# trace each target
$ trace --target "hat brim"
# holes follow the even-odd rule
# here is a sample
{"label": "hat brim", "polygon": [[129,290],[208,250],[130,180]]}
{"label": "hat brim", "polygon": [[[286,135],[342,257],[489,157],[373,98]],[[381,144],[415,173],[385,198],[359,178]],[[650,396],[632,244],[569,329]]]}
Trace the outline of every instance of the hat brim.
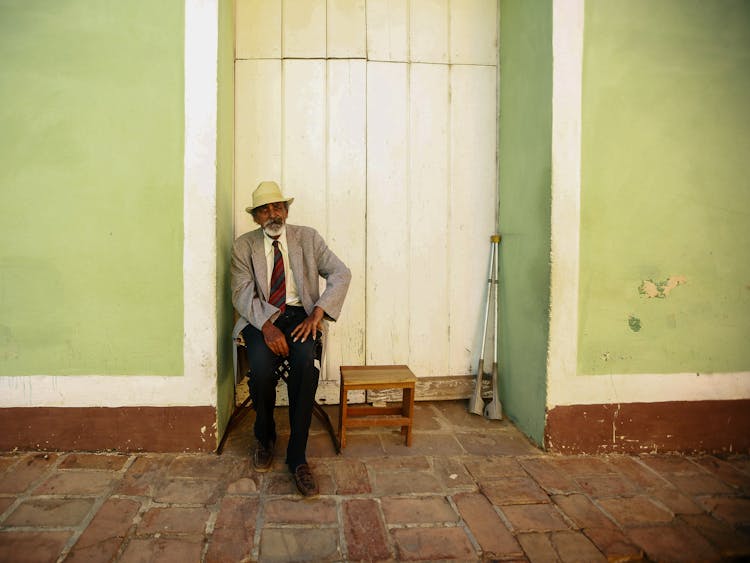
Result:
{"label": "hat brim", "polygon": [[286,198],[282,198],[272,197],[267,200],[263,200],[256,205],[246,207],[245,209],[247,213],[252,213],[256,209],[265,205],[273,203],[284,202],[291,205],[294,200],[294,197]]}

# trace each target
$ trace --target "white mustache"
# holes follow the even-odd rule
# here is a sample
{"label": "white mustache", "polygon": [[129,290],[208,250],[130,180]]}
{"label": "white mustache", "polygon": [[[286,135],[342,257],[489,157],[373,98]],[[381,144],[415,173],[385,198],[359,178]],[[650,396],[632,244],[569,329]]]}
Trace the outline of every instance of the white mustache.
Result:
{"label": "white mustache", "polygon": [[263,226],[265,228],[276,226],[279,227],[283,226],[283,220],[279,218],[273,218],[266,221]]}

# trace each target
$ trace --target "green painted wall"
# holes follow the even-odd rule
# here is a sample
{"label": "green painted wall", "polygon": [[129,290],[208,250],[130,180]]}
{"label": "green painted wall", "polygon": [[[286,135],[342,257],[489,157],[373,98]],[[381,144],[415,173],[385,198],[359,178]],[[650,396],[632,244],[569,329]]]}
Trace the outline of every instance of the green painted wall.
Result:
{"label": "green painted wall", "polygon": [[0,1],[0,227],[0,375],[135,374],[178,375],[183,372],[182,206],[183,190],[183,65],[184,9],[182,0],[100,0]]}
{"label": "green painted wall", "polygon": [[549,320],[550,254],[552,61],[552,1],[500,0],[500,74],[499,203],[499,229],[503,237],[500,247],[500,345],[499,358],[503,412],[537,443],[542,443],[545,419],[546,391],[546,363]]}
{"label": "green painted wall", "polygon": [[219,6],[218,100],[217,137],[217,307],[218,339],[217,347],[218,367],[217,387],[218,391],[218,425],[219,435],[223,434],[232,411],[234,396],[234,382],[231,334],[233,323],[233,309],[229,287],[231,248],[233,240],[233,182],[234,160],[234,46],[235,42],[234,5],[233,0],[221,0]]}
{"label": "green painted wall", "polygon": [[750,370],[750,122],[750,1],[630,0],[599,0],[586,3],[583,84],[579,372],[585,374],[634,373],[726,372]]}

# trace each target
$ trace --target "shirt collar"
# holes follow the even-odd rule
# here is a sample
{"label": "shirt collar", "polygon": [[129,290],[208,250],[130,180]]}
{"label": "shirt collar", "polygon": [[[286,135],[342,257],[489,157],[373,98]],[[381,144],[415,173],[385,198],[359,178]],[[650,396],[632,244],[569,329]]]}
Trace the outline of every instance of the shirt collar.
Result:
{"label": "shirt collar", "polygon": [[280,249],[288,249],[286,231],[286,226],[284,226],[280,235],[277,239],[271,238],[264,230],[264,249],[266,255],[273,252],[273,244],[274,240],[279,240],[279,245]]}

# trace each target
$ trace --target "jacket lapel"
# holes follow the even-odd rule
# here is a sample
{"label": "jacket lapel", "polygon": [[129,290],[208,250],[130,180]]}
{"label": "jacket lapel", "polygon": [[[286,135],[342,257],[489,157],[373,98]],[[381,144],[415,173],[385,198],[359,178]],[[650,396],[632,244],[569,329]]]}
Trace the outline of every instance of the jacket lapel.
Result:
{"label": "jacket lapel", "polygon": [[291,264],[292,271],[294,279],[300,299],[304,302],[303,296],[306,289],[304,285],[303,258],[301,242],[299,238],[299,232],[294,226],[286,224],[286,232],[288,248],[288,253]]}
{"label": "jacket lapel", "polygon": [[256,287],[262,296],[264,300],[268,299],[267,263],[265,253],[265,249],[262,229],[257,229],[258,236],[253,237],[252,254],[252,265],[256,281]]}

